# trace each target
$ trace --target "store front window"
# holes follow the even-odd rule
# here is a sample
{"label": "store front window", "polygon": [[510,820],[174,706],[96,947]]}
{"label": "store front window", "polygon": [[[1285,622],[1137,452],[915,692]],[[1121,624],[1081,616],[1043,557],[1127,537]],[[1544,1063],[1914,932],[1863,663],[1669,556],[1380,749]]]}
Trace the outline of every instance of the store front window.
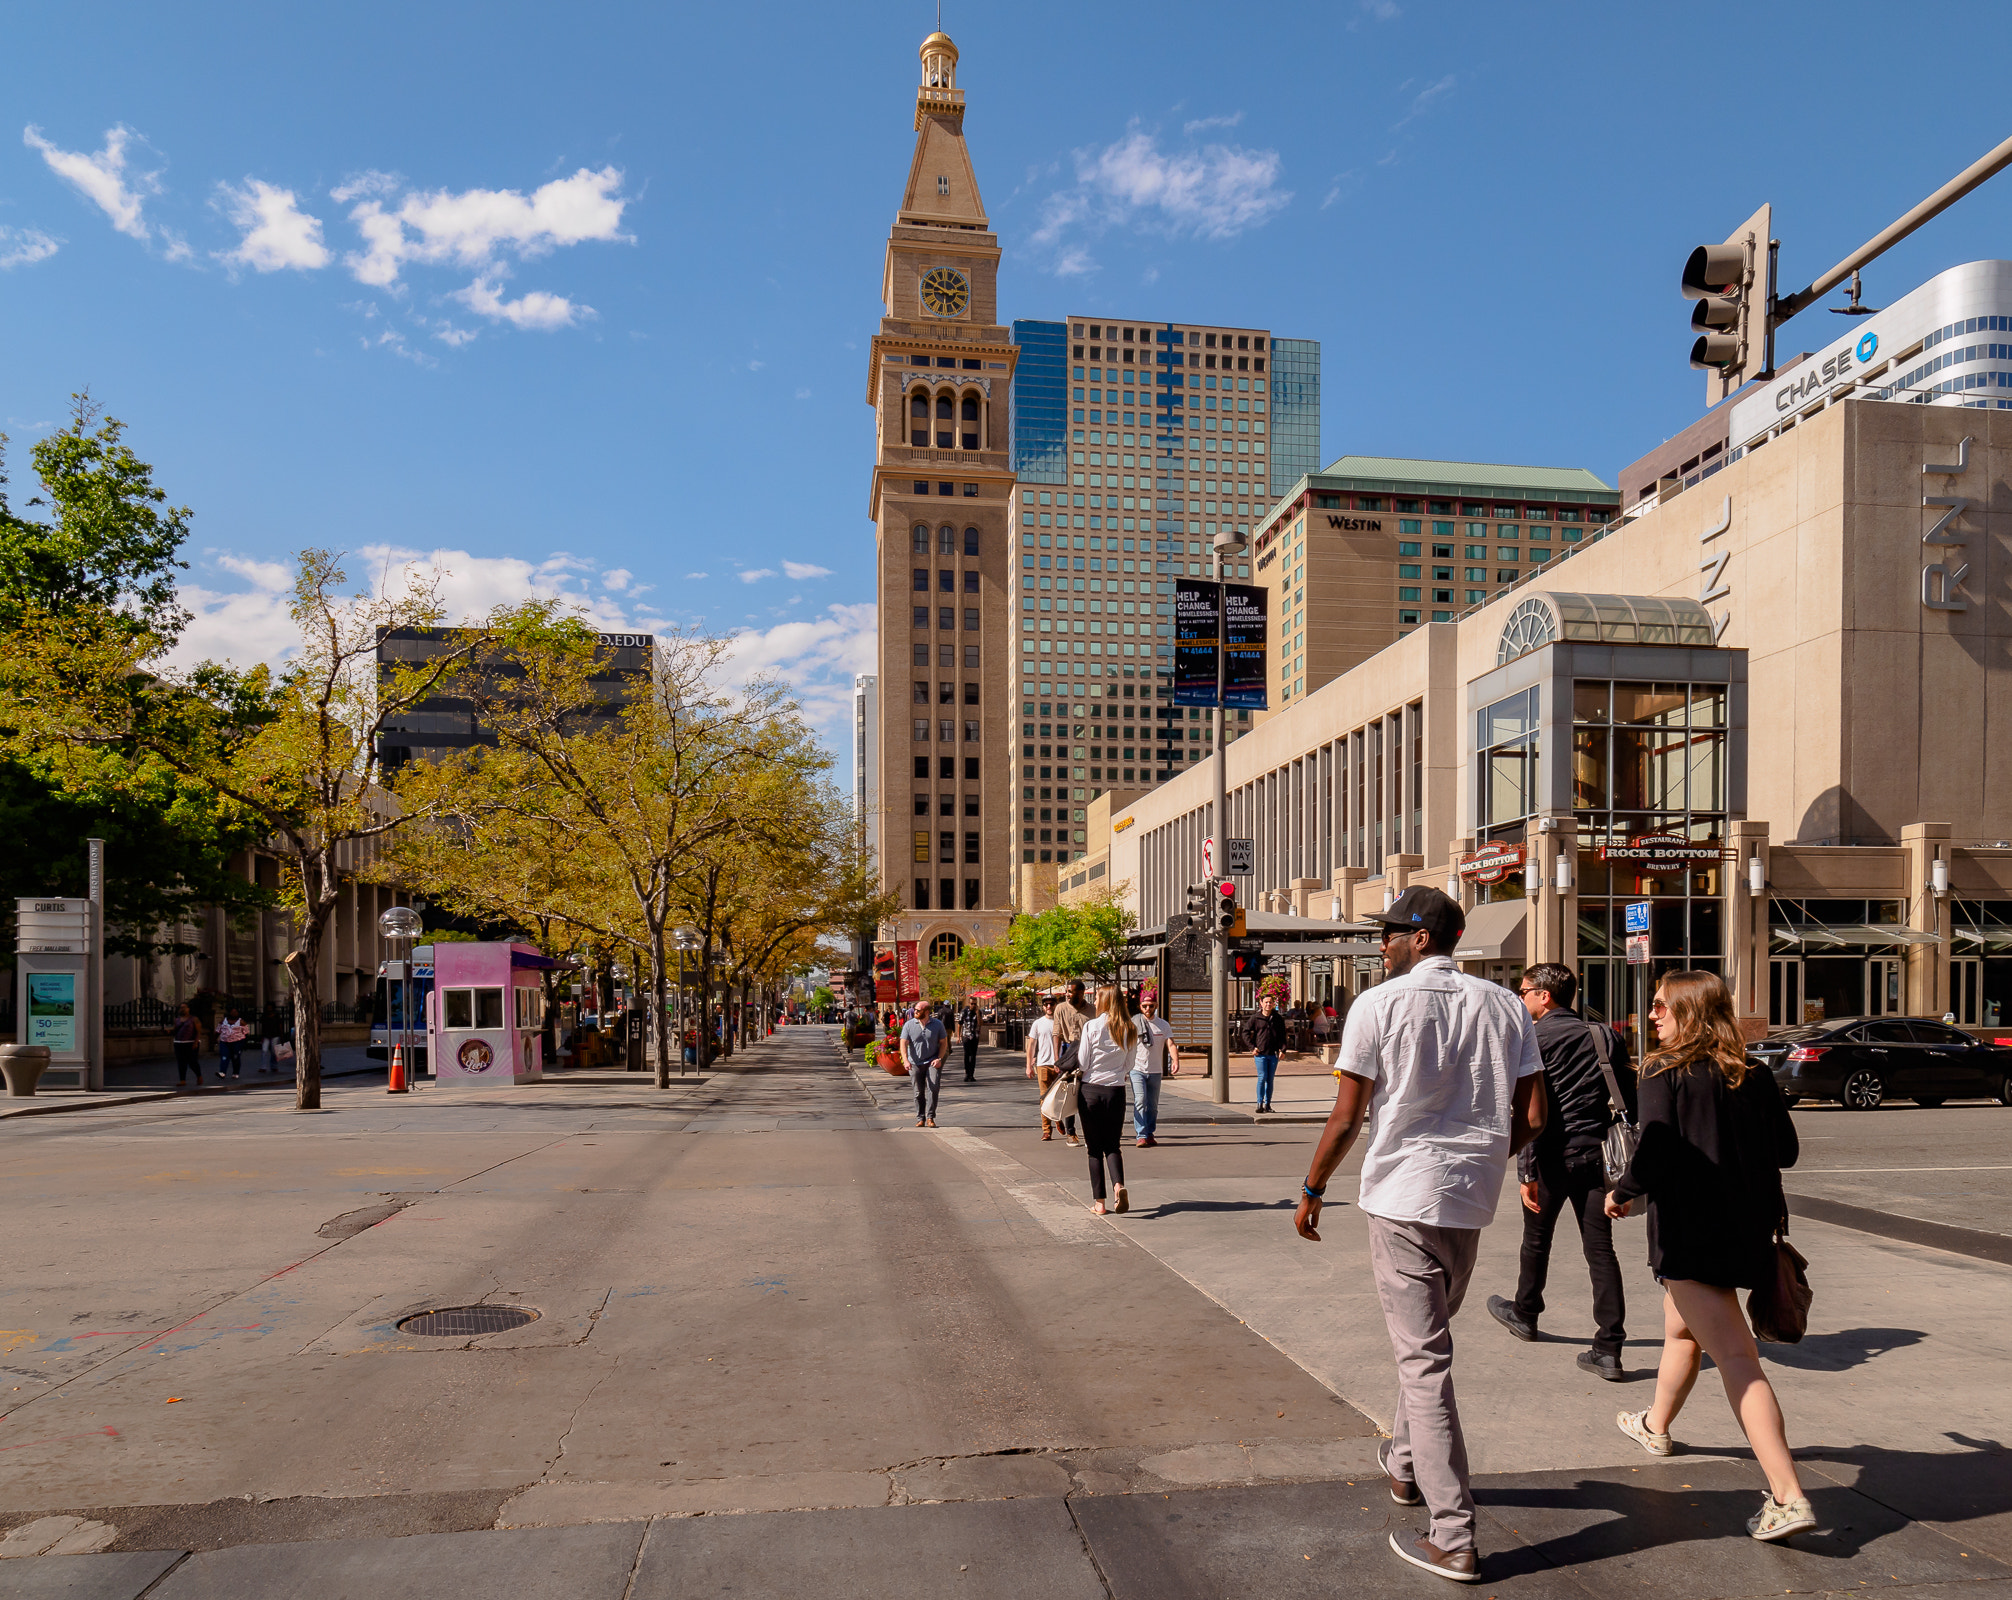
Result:
{"label": "store front window", "polygon": [[1586,1015],[1616,1022],[1635,1011],[1640,997],[1630,993],[1626,962],[1626,905],[1649,902],[1651,961],[1644,976],[1649,986],[1665,971],[1687,969],[1722,971],[1726,951],[1723,864],[1709,858],[1656,862],[1629,858],[1657,838],[1708,846],[1723,839],[1726,825],[1727,687],[1724,683],[1647,682],[1577,678],[1573,680],[1572,799],[1579,840],[1579,906],[1578,951]]}
{"label": "store front window", "polygon": [[[1539,688],[1517,692],[1476,712],[1475,747],[1479,790],[1476,805],[1478,841],[1483,845],[1523,843],[1529,820],[1540,808],[1540,773]],[[1525,895],[1525,874],[1521,870],[1507,873],[1492,883],[1477,883],[1475,892],[1479,902],[1518,900]]]}

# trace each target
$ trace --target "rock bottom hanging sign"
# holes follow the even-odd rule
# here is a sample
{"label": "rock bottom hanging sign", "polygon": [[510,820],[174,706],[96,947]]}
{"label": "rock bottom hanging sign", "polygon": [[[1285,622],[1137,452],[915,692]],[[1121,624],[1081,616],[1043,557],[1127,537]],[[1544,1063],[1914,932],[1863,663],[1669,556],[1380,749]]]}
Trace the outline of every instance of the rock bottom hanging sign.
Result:
{"label": "rock bottom hanging sign", "polygon": [[1721,861],[1727,857],[1724,845],[1719,840],[1693,840],[1666,833],[1653,833],[1608,842],[1601,845],[1598,852],[1601,860],[1677,867]]}
{"label": "rock bottom hanging sign", "polygon": [[1527,850],[1520,844],[1495,844],[1460,857],[1457,868],[1459,876],[1471,882],[1490,884],[1500,882],[1511,873],[1523,869]]}

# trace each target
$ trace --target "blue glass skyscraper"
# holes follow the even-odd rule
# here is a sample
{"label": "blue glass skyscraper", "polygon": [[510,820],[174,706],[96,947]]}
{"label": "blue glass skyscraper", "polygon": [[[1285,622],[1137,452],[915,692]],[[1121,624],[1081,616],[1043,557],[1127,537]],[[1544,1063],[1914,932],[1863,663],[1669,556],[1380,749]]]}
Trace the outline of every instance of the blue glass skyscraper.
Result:
{"label": "blue glass skyscraper", "polygon": [[1022,320],[1012,323],[1013,340],[1021,349],[1012,389],[1010,426],[1012,467],[1021,482],[1059,484],[1066,483],[1066,323]]}

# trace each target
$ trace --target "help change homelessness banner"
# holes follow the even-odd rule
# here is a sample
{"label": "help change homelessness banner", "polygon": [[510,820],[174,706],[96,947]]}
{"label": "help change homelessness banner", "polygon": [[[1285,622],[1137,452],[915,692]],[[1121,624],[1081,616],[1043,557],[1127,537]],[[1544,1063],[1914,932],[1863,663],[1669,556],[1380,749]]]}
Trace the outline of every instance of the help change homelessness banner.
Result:
{"label": "help change homelessness banner", "polygon": [[1192,578],[1175,584],[1174,703],[1192,706],[1215,706],[1217,690],[1217,653],[1221,629],[1220,584]]}
{"label": "help change homelessness banner", "polygon": [[1225,583],[1223,617],[1224,681],[1223,704],[1226,709],[1267,710],[1267,590],[1263,587]]}

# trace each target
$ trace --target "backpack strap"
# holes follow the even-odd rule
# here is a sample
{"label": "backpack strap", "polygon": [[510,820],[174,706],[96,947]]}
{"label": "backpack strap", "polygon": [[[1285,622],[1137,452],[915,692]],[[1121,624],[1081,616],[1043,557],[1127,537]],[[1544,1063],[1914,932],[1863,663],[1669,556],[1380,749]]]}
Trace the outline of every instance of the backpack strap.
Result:
{"label": "backpack strap", "polygon": [[1587,1022],[1587,1026],[1610,1097],[1610,1110],[1618,1120],[1626,1120],[1626,1108],[1612,1063],[1612,1033],[1605,1023]]}

